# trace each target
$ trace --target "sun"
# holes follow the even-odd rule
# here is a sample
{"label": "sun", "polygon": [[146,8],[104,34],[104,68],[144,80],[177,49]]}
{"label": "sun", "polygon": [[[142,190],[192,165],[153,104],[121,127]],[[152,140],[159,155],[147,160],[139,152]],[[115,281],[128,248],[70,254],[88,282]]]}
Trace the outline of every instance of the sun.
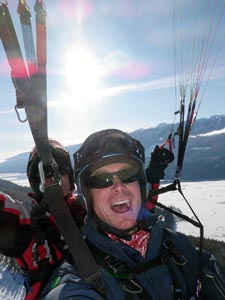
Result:
{"label": "sun", "polygon": [[62,72],[65,89],[65,101],[69,101],[71,106],[73,103],[77,107],[83,105],[88,102],[94,102],[98,97],[100,86],[101,76],[102,74],[100,65],[97,60],[91,52],[85,49],[81,48],[75,50],[70,48],[65,51]]}

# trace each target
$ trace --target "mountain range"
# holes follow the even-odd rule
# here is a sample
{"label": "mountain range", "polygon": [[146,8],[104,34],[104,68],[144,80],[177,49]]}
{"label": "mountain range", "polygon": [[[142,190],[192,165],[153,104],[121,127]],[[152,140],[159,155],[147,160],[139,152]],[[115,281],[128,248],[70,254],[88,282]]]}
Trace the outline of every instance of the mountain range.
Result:
{"label": "mountain range", "polygon": [[[187,181],[216,180],[225,179],[225,114],[221,115],[216,115],[209,118],[201,118],[196,120],[190,134],[188,142],[182,171],[181,175],[181,179]],[[155,146],[156,145],[161,145],[167,138],[173,126],[175,134],[179,124],[170,125],[172,124],[163,123],[158,125],[158,126],[146,129],[139,129],[129,133],[131,136],[141,141],[145,148],[146,154],[146,166],[149,161],[151,153]],[[0,163],[0,173],[25,173],[29,155],[29,151],[9,158],[3,162]],[[175,135],[174,141],[175,146],[174,151],[175,158],[174,162],[170,164],[166,170],[165,180],[173,180],[176,168],[178,136]],[[71,156],[79,148],[80,144],[67,146]]]}

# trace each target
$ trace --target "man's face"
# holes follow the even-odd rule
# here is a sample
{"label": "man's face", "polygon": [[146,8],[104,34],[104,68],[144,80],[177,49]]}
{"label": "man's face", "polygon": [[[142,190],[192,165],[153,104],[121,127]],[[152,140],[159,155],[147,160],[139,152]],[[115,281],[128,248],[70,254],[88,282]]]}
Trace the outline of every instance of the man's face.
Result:
{"label": "man's face", "polygon": [[[70,186],[70,182],[69,177],[66,173],[66,175],[61,175],[61,180],[62,192],[64,197],[68,195],[68,193],[71,191]],[[46,178],[45,181],[45,187],[46,187],[55,183],[51,178]]]}
{"label": "man's face", "polygon": [[140,188],[139,184],[137,180],[129,183],[123,183],[122,181],[123,175],[121,175],[121,181],[119,177],[120,175],[126,173],[126,169],[128,172],[133,168],[130,164],[126,163],[114,163],[102,167],[96,170],[92,176],[103,176],[108,173],[112,173],[122,171],[122,173],[118,173],[118,175],[118,176],[113,176],[113,180],[112,185],[104,188],[90,188],[91,198],[93,202],[93,207],[96,214],[100,219],[109,225],[121,230],[129,229],[135,225],[140,208],[142,203],[141,196]]}

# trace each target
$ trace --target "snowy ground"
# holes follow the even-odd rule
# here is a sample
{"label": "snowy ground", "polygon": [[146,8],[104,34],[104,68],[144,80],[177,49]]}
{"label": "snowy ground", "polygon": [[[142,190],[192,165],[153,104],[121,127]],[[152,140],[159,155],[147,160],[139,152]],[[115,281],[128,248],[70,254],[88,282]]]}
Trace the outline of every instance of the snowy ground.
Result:
{"label": "snowy ground", "polygon": [[[187,182],[182,183],[182,191],[193,209],[204,226],[204,236],[210,238],[225,241],[225,222],[224,218],[225,214],[225,181],[209,181],[207,182]],[[21,275],[14,271],[13,273],[9,272],[7,265],[7,261],[0,261],[0,300],[23,300],[25,291],[22,285],[22,281],[23,279]],[[186,214],[192,218],[192,214],[189,208],[178,191],[175,191],[164,194],[159,197],[160,202],[166,205],[173,205],[181,210],[182,213]],[[187,234],[199,236],[199,229],[190,224],[185,221],[180,221],[177,226],[177,230]],[[12,174],[10,180],[16,183],[20,182],[21,183],[24,178],[17,178],[17,174]],[[14,176],[16,180],[11,180]],[[27,185],[26,180],[23,185]],[[4,177],[8,177],[8,175]]]}
{"label": "snowy ground", "polygon": [[19,185],[24,186],[29,186],[29,183],[27,178],[27,174],[25,173],[0,173],[0,179],[2,179],[7,180]]}
{"label": "snowy ground", "polygon": [[[225,180],[222,181],[215,181],[193,182],[187,182],[181,183],[182,190],[189,203],[204,226],[204,237],[220,240],[225,242]],[[190,210],[183,198],[178,191],[173,191],[159,196],[159,201],[166,205],[174,205],[175,207],[180,209],[182,213],[186,214],[190,217],[194,217]],[[178,222],[177,230],[190,235],[199,236],[199,229],[190,224],[185,221],[180,221],[182,222]]]}
{"label": "snowy ground", "polygon": [[24,280],[24,278],[18,270],[17,268],[9,269],[8,264],[9,266],[9,259],[6,257],[1,257],[0,264],[0,300],[20,300],[24,299],[25,295],[25,287],[23,286]]}

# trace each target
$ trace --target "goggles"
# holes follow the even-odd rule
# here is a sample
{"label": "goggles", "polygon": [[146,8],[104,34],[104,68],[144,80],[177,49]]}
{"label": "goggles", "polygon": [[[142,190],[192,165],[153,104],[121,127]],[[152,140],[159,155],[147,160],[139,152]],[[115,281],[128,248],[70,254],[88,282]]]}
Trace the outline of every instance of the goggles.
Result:
{"label": "goggles", "polygon": [[87,188],[93,188],[100,189],[108,187],[113,185],[115,178],[118,177],[121,182],[125,184],[134,182],[139,180],[140,178],[139,173],[139,169],[137,168],[131,167],[133,168],[129,168],[121,170],[117,172],[107,173],[102,173],[91,176],[86,180],[86,184]]}

